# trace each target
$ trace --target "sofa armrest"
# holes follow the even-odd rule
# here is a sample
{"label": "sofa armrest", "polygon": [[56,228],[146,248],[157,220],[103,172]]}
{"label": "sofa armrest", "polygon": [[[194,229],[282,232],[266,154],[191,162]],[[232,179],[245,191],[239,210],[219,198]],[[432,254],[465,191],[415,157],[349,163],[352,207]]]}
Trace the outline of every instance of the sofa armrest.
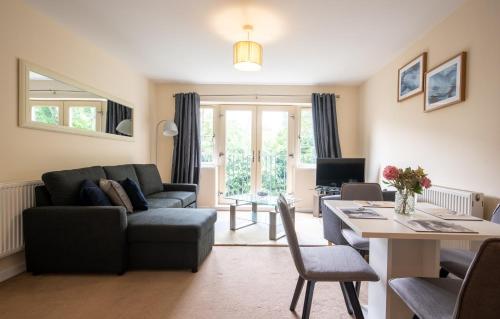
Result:
{"label": "sofa armrest", "polygon": [[126,240],[127,216],[125,207],[112,206],[100,207],[76,206],[45,206],[27,209],[23,211],[23,224],[26,258],[28,271],[39,272],[110,272],[122,273],[125,269],[126,263]]}
{"label": "sofa armrest", "polygon": [[193,192],[197,193],[198,191],[198,185],[196,184],[182,183],[164,183],[163,185],[164,187],[164,191],[180,191]]}

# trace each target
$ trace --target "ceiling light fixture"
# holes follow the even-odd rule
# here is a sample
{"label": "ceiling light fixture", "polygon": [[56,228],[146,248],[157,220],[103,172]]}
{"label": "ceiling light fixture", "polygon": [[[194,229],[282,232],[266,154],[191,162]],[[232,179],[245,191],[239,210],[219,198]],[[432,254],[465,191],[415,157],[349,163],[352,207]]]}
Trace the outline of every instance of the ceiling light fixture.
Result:
{"label": "ceiling light fixture", "polygon": [[261,45],[256,42],[250,41],[250,32],[254,30],[252,25],[244,25],[243,28],[247,33],[247,41],[240,41],[235,43],[233,47],[233,63],[235,68],[241,71],[259,71],[262,66],[262,56],[263,50]]}

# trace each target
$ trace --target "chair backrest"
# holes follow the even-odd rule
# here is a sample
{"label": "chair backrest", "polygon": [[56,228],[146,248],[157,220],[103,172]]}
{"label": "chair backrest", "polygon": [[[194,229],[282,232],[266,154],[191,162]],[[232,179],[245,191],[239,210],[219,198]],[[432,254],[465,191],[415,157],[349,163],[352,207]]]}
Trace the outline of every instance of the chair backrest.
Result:
{"label": "chair backrest", "polygon": [[305,276],[305,269],[295,229],[293,220],[289,210],[289,207],[286,198],[280,194],[277,203],[280,214],[283,224],[284,229],[286,234],[288,243],[291,253],[293,259],[297,270],[301,276]]}
{"label": "chair backrest", "polygon": [[354,200],[377,201],[383,201],[383,197],[382,190],[379,184],[375,183],[344,183],[341,188],[341,200]]}
{"label": "chair backrest", "polygon": [[500,311],[500,304],[499,300],[500,292],[500,238],[486,240],[481,246],[468,271],[464,279],[456,304],[453,318],[458,319],[479,318],[483,319],[498,318]]}
{"label": "chair backrest", "polygon": [[498,204],[493,212],[492,216],[491,217],[491,222],[498,224],[500,224],[500,204]]}

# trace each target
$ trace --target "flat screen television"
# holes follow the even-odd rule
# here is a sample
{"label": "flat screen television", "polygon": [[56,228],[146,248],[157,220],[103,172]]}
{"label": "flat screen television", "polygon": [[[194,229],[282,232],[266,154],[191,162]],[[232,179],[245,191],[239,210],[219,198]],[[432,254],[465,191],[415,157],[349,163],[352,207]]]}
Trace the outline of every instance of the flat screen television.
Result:
{"label": "flat screen television", "polygon": [[316,186],[341,187],[343,183],[350,182],[365,182],[365,158],[317,158],[316,177]]}

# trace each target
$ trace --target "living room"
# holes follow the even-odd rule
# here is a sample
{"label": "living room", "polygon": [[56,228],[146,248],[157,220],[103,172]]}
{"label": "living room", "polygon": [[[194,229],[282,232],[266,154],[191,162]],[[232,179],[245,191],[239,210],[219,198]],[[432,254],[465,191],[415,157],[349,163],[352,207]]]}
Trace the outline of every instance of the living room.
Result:
{"label": "living room", "polygon": [[[499,260],[486,253],[497,248],[500,228],[494,221],[500,200],[498,160],[500,60],[500,1],[490,0],[398,1],[394,0],[358,1],[162,1],[130,2],[116,1],[5,0],[0,4],[1,138],[0,203],[0,318],[264,318],[495,318],[498,308],[492,300],[500,290]],[[412,230],[400,223],[428,213],[431,208],[466,216],[443,221],[463,228],[425,232]],[[453,297],[429,294],[447,309],[412,297],[425,294],[406,285],[415,278],[440,288],[438,280],[453,280]],[[464,274],[445,263],[445,254],[460,247],[469,257]],[[320,164],[345,169],[342,182],[320,183]],[[350,201],[343,183],[377,188],[374,199],[357,190]],[[105,204],[81,206],[83,181],[91,180],[84,194],[98,194]],[[373,213],[369,221],[362,216],[350,217],[345,209],[361,201],[370,202],[356,214]],[[487,267],[488,280],[476,281],[483,267]],[[411,187],[399,182],[410,175]],[[455,76],[442,75],[452,70]]]}

